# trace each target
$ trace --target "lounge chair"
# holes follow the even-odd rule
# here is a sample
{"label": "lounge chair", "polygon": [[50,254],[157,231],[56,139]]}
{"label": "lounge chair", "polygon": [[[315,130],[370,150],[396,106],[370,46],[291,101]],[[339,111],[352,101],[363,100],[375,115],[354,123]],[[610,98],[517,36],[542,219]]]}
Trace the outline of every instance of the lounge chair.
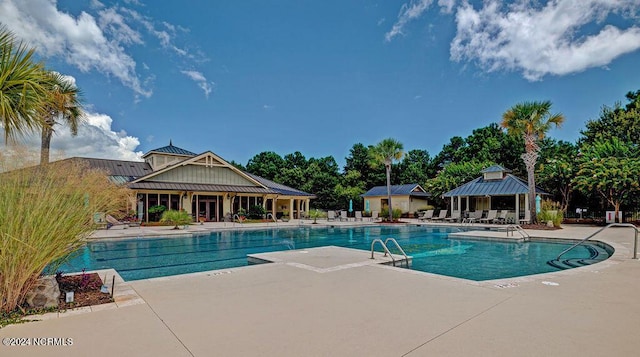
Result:
{"label": "lounge chair", "polygon": [[363,221],[362,212],[360,211],[355,211],[355,221]]}
{"label": "lounge chair", "polygon": [[455,210],[454,212],[453,210],[451,217],[448,217],[444,219],[448,222],[458,222],[461,216],[461,211],[459,210]]}
{"label": "lounge chair", "polygon": [[448,211],[446,209],[442,209],[441,211],[440,209],[439,215],[436,217],[432,217],[432,221],[444,221],[447,216]]}
{"label": "lounge chair", "polygon": [[520,219],[519,222],[519,224],[529,224],[531,221],[530,215],[530,211],[529,210],[525,210],[525,212],[524,219]]}
{"label": "lounge chair", "polygon": [[330,210],[330,211],[327,212],[327,221],[334,221],[336,220],[336,216],[335,211]]}
{"label": "lounge chair", "polygon": [[129,226],[128,223],[122,222],[118,220],[114,217],[108,214],[106,216],[106,220],[107,224],[106,228],[109,229],[115,226],[122,226],[123,229],[125,229]]}
{"label": "lounge chair", "polygon": [[467,217],[465,217],[462,221],[462,223],[466,223],[471,224],[475,223],[478,219],[482,217],[482,211],[470,211],[472,212],[468,212]]}
{"label": "lounge chair", "polygon": [[428,211],[424,211],[422,215],[418,217],[419,220],[424,221],[431,220],[433,217],[434,210],[426,210]]}
{"label": "lounge chair", "polygon": [[487,216],[483,218],[478,219],[478,222],[483,223],[489,223],[493,221],[497,216],[497,210],[489,210]]}
{"label": "lounge chair", "polygon": [[378,211],[372,211],[370,219],[372,221],[377,221],[379,220],[379,216],[377,215],[379,215]]}
{"label": "lounge chair", "polygon": [[347,211],[346,211],[342,210],[344,211],[340,211],[340,221],[348,221]]}
{"label": "lounge chair", "polygon": [[509,212],[508,210],[501,210],[499,215],[494,219],[493,219],[492,223],[497,224],[506,224],[506,219]]}

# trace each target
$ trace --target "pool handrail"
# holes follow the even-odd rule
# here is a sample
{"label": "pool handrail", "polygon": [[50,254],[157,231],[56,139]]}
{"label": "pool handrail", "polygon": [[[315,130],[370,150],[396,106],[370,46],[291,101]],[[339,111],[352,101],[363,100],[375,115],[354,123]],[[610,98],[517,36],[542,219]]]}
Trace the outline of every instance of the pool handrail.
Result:
{"label": "pool handrail", "polygon": [[637,259],[638,230],[638,229],[635,225],[628,223],[611,223],[606,226],[601,228],[595,232],[566,249],[558,255],[555,259],[559,261],[561,256],[598,234],[604,230],[611,227],[632,227],[635,231],[634,243],[633,252],[633,259]]}
{"label": "pool handrail", "polygon": [[401,253],[404,257],[408,265],[408,262],[409,260],[407,255],[403,249],[401,248],[399,244],[394,238],[390,237],[385,240],[385,246],[388,246],[388,242],[390,241],[395,244],[396,247]]}
{"label": "pool handrail", "polygon": [[525,241],[530,240],[530,235],[519,225],[518,225],[511,224],[506,226],[507,237],[508,236],[509,236],[510,231],[512,236],[513,236],[513,232],[518,232],[522,237]]}
{"label": "pool handrail", "polygon": [[[395,268],[396,264],[396,260],[393,255],[389,250],[385,242],[383,242],[381,238],[377,238],[372,241],[371,246],[371,259],[375,259],[374,256],[374,249],[375,243],[379,242],[380,244],[383,248],[385,257],[388,254],[391,259],[392,259],[392,263]],[[391,240],[401,252],[404,255],[407,266],[409,266],[409,262],[408,257],[404,251],[402,249],[394,238],[387,238],[386,242],[390,241]]]}

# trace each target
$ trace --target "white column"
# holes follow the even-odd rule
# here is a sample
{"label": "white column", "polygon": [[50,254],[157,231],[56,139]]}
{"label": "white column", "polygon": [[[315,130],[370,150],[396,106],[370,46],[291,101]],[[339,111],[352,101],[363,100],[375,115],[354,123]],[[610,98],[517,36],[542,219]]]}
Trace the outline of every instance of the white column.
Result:
{"label": "white column", "polygon": [[519,224],[519,194],[515,194],[515,224]]}

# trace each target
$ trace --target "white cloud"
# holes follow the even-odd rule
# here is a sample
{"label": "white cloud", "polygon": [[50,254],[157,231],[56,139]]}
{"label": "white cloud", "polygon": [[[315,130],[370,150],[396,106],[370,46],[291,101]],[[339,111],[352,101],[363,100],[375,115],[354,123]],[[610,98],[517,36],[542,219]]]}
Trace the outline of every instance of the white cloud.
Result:
{"label": "white cloud", "polygon": [[455,0],[438,0],[438,4],[441,8],[441,11],[448,14],[452,13],[454,7],[457,1]]}
{"label": "white cloud", "polygon": [[[129,49],[134,46],[150,47],[154,43],[181,59],[180,67],[187,67],[208,61],[207,57],[195,47],[192,53],[189,49],[179,47],[176,43],[177,33],[184,34],[190,32],[186,28],[163,21],[158,22],[131,9],[118,5],[107,7],[98,0],[91,0],[86,10],[75,16],[57,9],[57,0],[0,0],[0,21],[19,37],[35,47],[39,54],[45,57],[58,57],[83,72],[97,71],[107,76],[116,78],[125,86],[133,90],[135,103],[153,94],[152,88],[155,75],[146,71],[143,79],[139,74],[136,61]],[[212,82],[205,81],[198,83],[208,96],[212,89]],[[144,6],[139,0],[125,1],[126,5]],[[141,61],[141,68],[146,70],[150,68]]]}
{"label": "white cloud", "polygon": [[395,37],[399,35],[404,34],[403,30],[406,24],[411,21],[421,16],[429,7],[432,4],[433,0],[412,0],[408,3],[403,4],[401,8],[399,13],[397,22],[393,25],[391,30],[385,34],[385,39],[387,42],[392,40]]}
{"label": "white cloud", "polygon": [[208,98],[210,93],[211,93],[215,84],[214,82],[209,82],[206,78],[201,72],[189,70],[180,71],[199,85],[198,86],[204,91],[206,97]]}
{"label": "white cloud", "polygon": [[[128,135],[124,130],[117,132],[112,129],[113,120],[109,115],[97,113],[87,113],[85,122],[78,127],[78,136],[72,136],[67,126],[57,124],[51,142],[51,159],[54,160],[71,157],[86,157],[138,161],[142,161],[143,152],[135,150],[140,144],[140,140],[136,137]],[[40,135],[32,134],[19,141],[30,150],[40,150]]]}
{"label": "white cloud", "polygon": [[57,9],[55,0],[3,0],[0,4],[0,21],[7,25],[12,31],[35,47],[44,56],[55,56],[64,58],[66,62],[85,72],[96,70],[110,76],[116,77],[126,86],[131,88],[135,93],[148,97],[152,94],[151,90],[143,88],[136,73],[136,63],[131,56],[127,54],[122,46],[122,41],[137,41],[136,34],[129,27],[118,26],[118,20],[113,17],[105,23],[110,25],[109,32],[114,35],[110,39],[108,34],[101,28],[94,17],[84,11],[76,18]]}
{"label": "white cloud", "polygon": [[[583,71],[589,68],[606,65],[619,56],[640,49],[640,28],[634,25],[624,30],[602,22],[608,15],[633,16],[640,6],[637,0],[558,0],[550,1],[542,6],[536,6],[537,2],[527,1],[518,2],[510,6],[502,6],[502,2],[494,0],[485,2],[483,7],[478,10],[468,3],[462,4],[456,11],[457,34],[451,44],[451,58],[456,61],[476,61],[480,67],[489,72],[503,70],[522,71],[524,77],[530,80],[538,80],[547,75],[563,75]],[[580,32],[588,28],[594,33],[590,34]]]}

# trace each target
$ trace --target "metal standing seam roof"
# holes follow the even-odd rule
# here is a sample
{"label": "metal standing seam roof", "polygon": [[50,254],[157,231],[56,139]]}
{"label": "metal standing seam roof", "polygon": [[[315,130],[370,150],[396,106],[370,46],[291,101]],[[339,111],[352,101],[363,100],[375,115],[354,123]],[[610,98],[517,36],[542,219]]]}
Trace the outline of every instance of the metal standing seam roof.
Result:
{"label": "metal standing seam roof", "polygon": [[143,157],[145,157],[152,153],[162,153],[178,155],[191,156],[196,156],[197,154],[181,148],[172,145],[171,141],[170,144],[167,146],[151,150],[143,155]]}
{"label": "metal standing seam roof", "polygon": [[[130,184],[129,187],[133,189],[147,189],[170,190],[223,192],[274,194],[293,196],[306,196],[311,198],[315,197],[315,195],[281,184],[272,181],[243,171],[242,172],[268,188],[252,186],[244,186],[190,183],[174,183],[146,181]],[[145,162],[140,162],[117,160],[86,158],[75,157],[67,160],[74,160],[87,163],[92,168],[102,169],[106,171],[111,181],[120,184],[127,183],[151,174],[154,172],[149,164]],[[175,166],[181,163],[176,163]]]}
{"label": "metal standing seam roof", "polygon": [[[481,176],[458,187],[442,195],[445,197],[466,196],[491,196],[506,195],[525,194],[529,192],[528,186],[527,182],[511,174],[507,174],[502,180],[486,180]],[[547,194],[546,192],[537,187],[536,188],[536,192],[540,194]]]}
{"label": "metal standing seam roof", "polygon": [[90,168],[105,170],[109,176],[131,177],[135,178],[142,177],[154,171],[148,163],[144,162],[128,161],[91,158],[85,158],[75,157],[68,160],[71,160],[86,163],[88,164]]}
{"label": "metal standing seam roof", "polygon": [[[408,195],[416,197],[431,197],[431,194],[424,191],[420,185],[415,183],[413,184],[391,185],[390,190],[392,196],[404,196]],[[383,186],[376,186],[372,188],[365,193],[361,195],[361,197],[374,196],[387,196],[387,185]],[[416,187],[420,187],[420,191],[415,191]]]}
{"label": "metal standing seam roof", "polygon": [[502,172],[510,173],[508,172],[512,172],[512,171],[501,166],[496,164],[486,168],[480,172],[483,173]]}
{"label": "metal standing seam roof", "polygon": [[281,184],[275,182],[259,176],[243,171],[244,173],[260,183],[265,186],[279,194],[294,196],[302,196],[315,197],[315,195]]}

